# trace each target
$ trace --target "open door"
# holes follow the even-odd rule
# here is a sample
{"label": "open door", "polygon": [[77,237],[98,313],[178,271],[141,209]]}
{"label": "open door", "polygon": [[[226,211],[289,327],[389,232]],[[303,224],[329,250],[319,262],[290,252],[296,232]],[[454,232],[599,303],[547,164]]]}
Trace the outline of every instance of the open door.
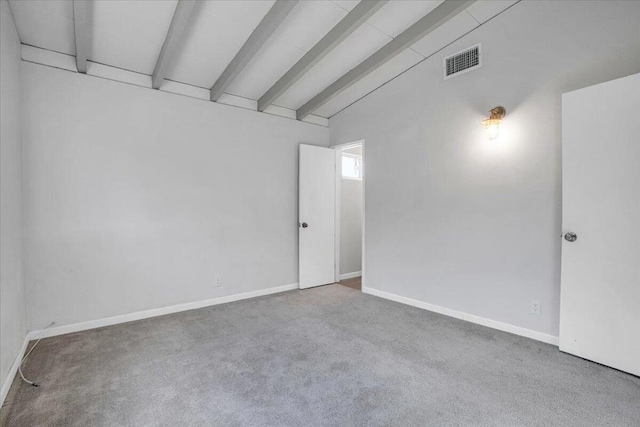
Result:
{"label": "open door", "polygon": [[561,289],[560,350],[640,376],[640,84],[640,74],[631,76],[565,94],[562,101],[563,155],[563,233]]}
{"label": "open door", "polygon": [[300,145],[299,180],[299,285],[300,289],[333,283],[335,275],[335,183],[336,165],[335,150],[327,148],[307,145]]}

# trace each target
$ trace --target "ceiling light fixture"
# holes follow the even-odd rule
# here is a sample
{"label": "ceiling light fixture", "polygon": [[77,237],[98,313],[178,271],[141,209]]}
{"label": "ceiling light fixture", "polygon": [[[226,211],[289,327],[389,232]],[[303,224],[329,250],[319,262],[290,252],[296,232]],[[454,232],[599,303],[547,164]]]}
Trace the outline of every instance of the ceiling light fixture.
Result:
{"label": "ceiling light fixture", "polygon": [[499,131],[499,127],[502,120],[505,116],[506,112],[505,108],[501,106],[498,106],[490,110],[490,117],[482,122],[483,126],[484,126],[486,135],[488,139],[493,140],[498,137]]}

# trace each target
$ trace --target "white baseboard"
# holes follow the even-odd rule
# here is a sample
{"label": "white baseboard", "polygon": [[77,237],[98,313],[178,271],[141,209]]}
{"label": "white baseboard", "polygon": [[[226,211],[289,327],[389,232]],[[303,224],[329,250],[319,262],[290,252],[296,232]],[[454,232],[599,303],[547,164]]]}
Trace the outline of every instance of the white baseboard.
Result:
{"label": "white baseboard", "polygon": [[6,378],[2,385],[0,393],[0,408],[4,403],[6,397],[7,397],[9,390],[18,371],[19,364],[20,364],[28,346],[30,339],[28,333],[25,337],[21,348],[8,373]]}
{"label": "white baseboard", "polygon": [[444,307],[422,301],[362,286],[362,292],[368,294],[423,309],[473,323],[532,339],[554,345],[559,345],[559,341],[558,337],[505,323],[470,314]]}
{"label": "white baseboard", "polygon": [[192,302],[116,316],[49,328],[41,330],[32,331],[27,334],[24,340],[22,347],[7,376],[2,386],[0,397],[0,406],[3,404],[18,370],[19,365],[31,340],[50,337],[133,321],[216,305],[287,291],[299,288],[297,283],[259,290]]}
{"label": "white baseboard", "polygon": [[[291,290],[298,289],[298,283],[286,285],[199,301],[143,311],[84,322],[54,327],[48,329],[29,332],[25,338],[22,347],[11,368],[2,386],[0,398],[0,405],[4,402],[18,369],[19,364],[24,355],[30,340],[55,336],[143,319],[242,300]],[[505,323],[470,314],[406,297],[401,296],[367,287],[363,287],[362,291],[368,294],[441,314],[540,341],[558,346],[558,337]],[[343,276],[354,275],[346,278],[358,277],[359,271],[340,276],[342,281]]]}
{"label": "white baseboard", "polygon": [[146,310],[123,315],[116,316],[49,328],[41,330],[33,331],[28,334],[29,339],[35,339],[49,337],[118,324],[190,310],[216,305],[262,296],[291,290],[298,289],[298,284],[294,283],[260,290],[220,297],[176,305],[155,309]]}
{"label": "white baseboard", "polygon": [[362,272],[361,271],[358,271],[354,272],[342,274],[339,275],[339,279],[342,280],[340,281],[362,276]]}

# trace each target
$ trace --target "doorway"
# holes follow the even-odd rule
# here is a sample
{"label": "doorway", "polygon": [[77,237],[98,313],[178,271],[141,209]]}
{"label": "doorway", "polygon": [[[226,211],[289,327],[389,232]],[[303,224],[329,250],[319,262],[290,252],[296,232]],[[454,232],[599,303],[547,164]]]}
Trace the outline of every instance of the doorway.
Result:
{"label": "doorway", "polygon": [[637,195],[640,184],[640,147],[638,143],[640,107],[640,73],[564,94],[562,99],[563,165],[563,233],[561,283],[560,350],[636,375],[640,375],[640,266],[638,262],[640,258],[640,200]]}
{"label": "doorway", "polygon": [[363,254],[364,208],[364,141],[354,141],[356,142],[341,145],[334,147],[336,151],[336,237],[335,261],[336,269],[336,283],[358,290],[362,289]]}
{"label": "doorway", "polygon": [[364,253],[364,141],[358,141],[328,148],[300,144],[299,191],[299,289],[305,289],[330,284],[338,283],[360,291],[363,285]]}

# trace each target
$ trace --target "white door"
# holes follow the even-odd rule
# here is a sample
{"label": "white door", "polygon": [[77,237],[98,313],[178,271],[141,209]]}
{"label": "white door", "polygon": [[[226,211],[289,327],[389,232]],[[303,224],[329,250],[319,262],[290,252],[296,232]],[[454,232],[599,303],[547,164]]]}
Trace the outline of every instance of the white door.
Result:
{"label": "white door", "polygon": [[571,234],[563,237],[562,256],[560,335],[560,350],[640,376],[640,74],[631,76],[565,94],[562,99],[563,169],[563,233],[575,233],[577,237],[574,242]]}
{"label": "white door", "polygon": [[327,284],[334,282],[335,268],[335,186],[336,163],[335,150],[327,148],[305,145],[300,145],[299,180],[299,285],[300,289]]}

